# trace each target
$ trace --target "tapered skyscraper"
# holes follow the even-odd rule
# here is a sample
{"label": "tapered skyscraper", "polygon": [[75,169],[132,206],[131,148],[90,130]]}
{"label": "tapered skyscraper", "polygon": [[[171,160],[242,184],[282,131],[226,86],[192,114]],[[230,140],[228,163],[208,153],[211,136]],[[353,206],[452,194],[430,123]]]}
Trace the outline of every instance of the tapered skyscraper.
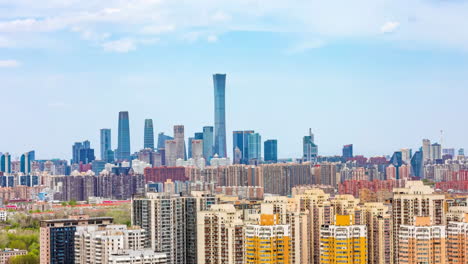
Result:
{"label": "tapered skyscraper", "polygon": [[116,156],[118,161],[130,160],[130,140],[129,119],[129,114],[127,111],[123,111],[119,113],[118,136],[118,146]]}
{"label": "tapered skyscraper", "polygon": [[213,77],[214,89],[215,105],[214,103],[215,109],[215,135],[214,142],[215,153],[220,157],[226,157],[226,134],[225,111],[225,92],[226,74],[214,74]]}
{"label": "tapered skyscraper", "polygon": [[154,148],[154,136],[153,123],[152,119],[145,119],[144,136],[144,149],[149,148],[153,150]]}

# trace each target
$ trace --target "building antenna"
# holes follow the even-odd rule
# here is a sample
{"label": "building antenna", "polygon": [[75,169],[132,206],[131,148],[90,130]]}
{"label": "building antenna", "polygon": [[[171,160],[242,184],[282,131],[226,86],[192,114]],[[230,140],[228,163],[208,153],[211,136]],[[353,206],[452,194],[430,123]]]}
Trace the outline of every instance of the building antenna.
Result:
{"label": "building antenna", "polygon": [[444,144],[444,131],[442,130],[440,130],[440,144],[443,148]]}

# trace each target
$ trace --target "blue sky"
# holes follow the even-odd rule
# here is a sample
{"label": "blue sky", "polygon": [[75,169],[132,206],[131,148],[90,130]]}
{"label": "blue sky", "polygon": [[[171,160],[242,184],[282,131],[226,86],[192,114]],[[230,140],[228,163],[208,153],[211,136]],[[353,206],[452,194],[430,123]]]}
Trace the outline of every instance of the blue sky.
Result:
{"label": "blue sky", "polygon": [[72,142],[89,139],[99,154],[99,128],[113,128],[113,144],[115,149],[118,111],[125,110],[130,112],[132,151],[140,149],[143,144],[144,118],[153,118],[156,132],[172,133],[172,125],[185,124],[187,137],[213,123],[213,100],[212,73],[227,73],[227,112],[228,148],[231,149],[231,130],[253,129],[261,133],[263,139],[279,139],[279,157],[297,157],[301,155],[301,141],[310,126],[314,131],[321,155],[340,154],[342,145],[353,143],[357,154],[372,155],[387,155],[400,148],[418,148],[423,137],[439,142],[441,128],[445,133],[445,147],[468,147],[467,129],[468,69],[468,2],[459,0],[422,0],[418,1],[398,0],[309,1],[251,0],[228,1],[220,0],[109,0],[105,1],[51,0],[0,0],[0,104],[3,110],[0,134],[0,152],[10,151],[15,156],[34,148],[38,158],[70,158]]}

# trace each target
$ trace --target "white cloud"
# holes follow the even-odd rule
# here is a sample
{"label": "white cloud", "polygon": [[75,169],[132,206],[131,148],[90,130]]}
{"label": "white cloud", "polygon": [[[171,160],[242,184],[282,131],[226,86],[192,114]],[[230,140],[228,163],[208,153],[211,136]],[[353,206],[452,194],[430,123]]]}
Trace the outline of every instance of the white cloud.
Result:
{"label": "white cloud", "polygon": [[310,41],[306,41],[300,42],[300,43],[289,48],[286,52],[288,54],[295,54],[302,53],[306,51],[311,49],[315,49],[323,47],[325,44],[326,43],[322,40],[314,40]]}
{"label": "white cloud", "polygon": [[211,43],[217,42],[218,41],[218,37],[215,35],[210,35],[207,37],[207,41]]}
{"label": "white cloud", "polygon": [[18,67],[22,64],[19,61],[15,60],[0,60],[0,68],[11,68]]}
{"label": "white cloud", "polygon": [[128,38],[124,38],[126,39],[121,39],[117,40],[109,41],[102,43],[101,45],[104,49],[106,51],[110,52],[125,53],[136,50],[138,45],[151,45],[155,44],[159,42],[159,38],[144,38],[138,39]]}
{"label": "white cloud", "polygon": [[380,29],[381,33],[392,33],[396,31],[399,28],[400,24],[399,22],[395,22],[389,21],[390,22],[386,22]]}
{"label": "white cloud", "polygon": [[[48,32],[46,37],[55,38],[54,34],[77,27],[84,29],[78,33],[83,39],[100,42],[98,44],[114,50],[132,50],[139,46],[126,39],[136,39],[140,34],[157,35],[168,33],[163,36],[169,39],[183,39],[194,42],[201,38],[206,38],[215,31],[217,35],[232,31],[268,31],[294,34],[305,39],[317,36],[327,42],[337,39],[380,38],[381,33],[390,33],[398,30],[399,34],[393,36],[391,40],[395,42],[412,43],[415,47],[428,46],[462,49],[468,49],[468,35],[464,30],[468,25],[466,17],[468,10],[468,1],[378,0],[355,0],[351,1],[337,0],[288,0],[215,0],[183,0],[179,1],[169,0],[88,0],[84,1],[74,0],[18,0],[14,1],[0,0],[7,3],[11,12],[0,14],[0,33],[8,34],[8,39],[13,42],[29,43],[34,46],[33,41],[23,41],[29,33],[31,40],[38,37],[38,33]],[[121,41],[108,41],[110,35]],[[381,25],[376,31],[376,25]],[[404,28],[399,26],[404,23]]]}
{"label": "white cloud", "polygon": [[105,50],[111,52],[126,53],[130,51],[132,51],[136,49],[136,44],[134,40],[130,39],[121,39],[119,40],[111,41],[103,43],[102,46]]}
{"label": "white cloud", "polygon": [[149,26],[145,26],[141,31],[141,33],[146,34],[158,34],[170,32],[175,30],[175,26],[173,25],[153,25]]}

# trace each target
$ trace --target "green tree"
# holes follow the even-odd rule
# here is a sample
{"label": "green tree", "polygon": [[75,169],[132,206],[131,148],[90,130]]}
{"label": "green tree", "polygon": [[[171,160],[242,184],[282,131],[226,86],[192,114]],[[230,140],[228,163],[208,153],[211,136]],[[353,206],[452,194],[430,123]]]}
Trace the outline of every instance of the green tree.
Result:
{"label": "green tree", "polygon": [[12,240],[8,245],[9,248],[18,249],[26,250],[28,248],[26,243],[24,241],[20,240]]}
{"label": "green tree", "polygon": [[26,255],[13,257],[11,258],[9,263],[12,264],[39,264],[40,262],[39,256],[32,254],[30,254],[30,253]]}

